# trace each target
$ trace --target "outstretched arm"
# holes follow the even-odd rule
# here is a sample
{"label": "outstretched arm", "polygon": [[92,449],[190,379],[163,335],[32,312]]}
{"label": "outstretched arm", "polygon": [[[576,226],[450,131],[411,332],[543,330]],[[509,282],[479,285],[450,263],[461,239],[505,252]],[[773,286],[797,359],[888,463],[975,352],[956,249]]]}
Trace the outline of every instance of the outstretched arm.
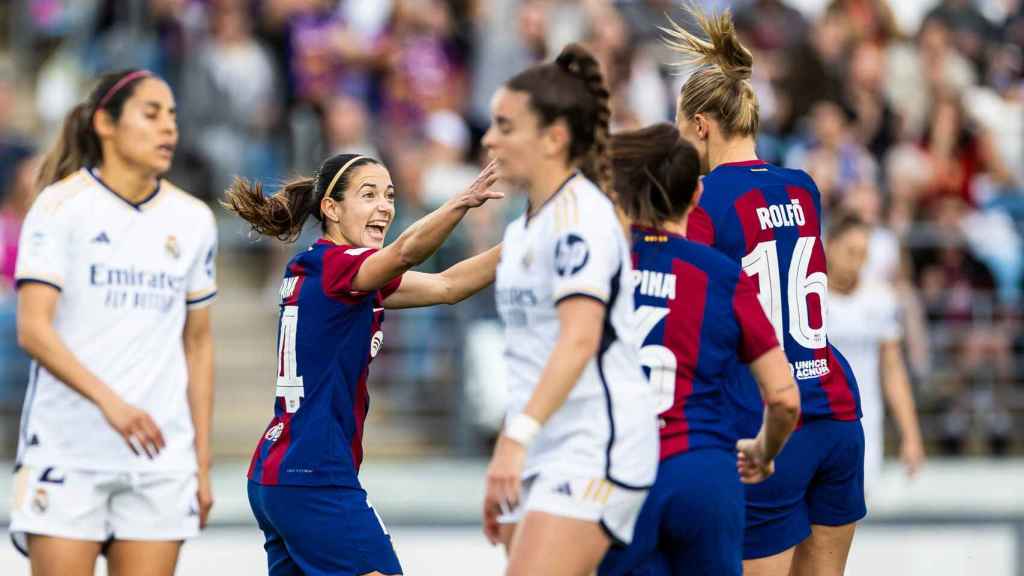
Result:
{"label": "outstretched arm", "polygon": [[449,200],[442,206],[414,223],[401,234],[397,240],[367,258],[352,281],[352,289],[367,292],[378,289],[428,258],[441,246],[469,209],[481,206],[488,200],[502,198],[504,194],[490,189],[496,180],[494,163],[488,165],[465,191]]}
{"label": "outstretched arm", "polygon": [[462,261],[442,272],[434,274],[415,272],[406,272],[398,290],[383,301],[384,308],[393,309],[429,306],[439,304],[455,304],[471,296],[494,282],[496,268],[500,259],[501,246],[498,245],[480,254]]}

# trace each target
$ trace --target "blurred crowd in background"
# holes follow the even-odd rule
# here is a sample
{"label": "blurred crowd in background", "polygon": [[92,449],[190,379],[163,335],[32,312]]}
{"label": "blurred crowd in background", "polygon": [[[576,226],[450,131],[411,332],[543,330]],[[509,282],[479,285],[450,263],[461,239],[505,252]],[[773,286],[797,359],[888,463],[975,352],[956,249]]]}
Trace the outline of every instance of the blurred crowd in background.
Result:
{"label": "blurred crowd in background", "polygon": [[[398,188],[398,217],[393,234],[473,180],[486,155],[478,143],[488,124],[490,96],[505,79],[531,64],[554,56],[567,41],[583,41],[601,58],[613,93],[615,129],[672,120],[683,73],[660,41],[666,14],[686,24],[680,2],[667,0],[19,0],[0,5],[0,377],[0,418],[15,423],[27,369],[15,346],[13,276],[19,222],[33,199],[32,172],[66,112],[101,71],[145,66],[167,79],[176,92],[181,136],[171,180],[213,205],[235,175],[271,181],[313,171],[327,154],[345,151],[374,155],[386,161]],[[735,0],[707,5],[731,9],[746,46],[755,53],[754,81],[761,107],[760,157],[768,161],[809,171],[822,191],[826,220],[837,211],[855,212],[875,227],[866,275],[892,285],[900,296],[908,362],[929,449],[951,453],[1020,451],[1013,441],[1014,421],[1024,422],[1024,338],[1021,310],[1024,266],[1024,3],[1020,0]],[[459,418],[448,381],[474,379],[466,351],[485,364],[495,316],[491,299],[481,296],[468,306],[405,312],[389,317],[389,355],[382,359],[385,405],[405,408],[412,418]],[[476,210],[428,266],[440,268],[492,245],[523,204],[511,201]],[[222,272],[234,254],[257,255],[266,269],[262,300],[270,311],[278,277],[291,249],[251,240],[237,221],[221,212]]]}

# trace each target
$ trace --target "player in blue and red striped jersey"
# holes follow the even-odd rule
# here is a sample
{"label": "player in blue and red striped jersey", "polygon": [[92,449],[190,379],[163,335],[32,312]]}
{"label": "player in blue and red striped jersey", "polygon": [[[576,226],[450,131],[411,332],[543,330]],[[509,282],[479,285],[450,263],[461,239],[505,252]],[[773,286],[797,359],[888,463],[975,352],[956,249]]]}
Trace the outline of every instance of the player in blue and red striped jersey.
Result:
{"label": "player in blue and red striped jersey", "polygon": [[[661,460],[656,481],[641,512],[632,544],[626,549],[614,549],[605,556],[600,575],[645,574],[656,567],[671,574],[730,576],[741,575],[745,509],[742,482],[758,482],[771,475],[774,459],[797,423],[800,397],[772,327],[758,303],[756,286],[736,263],[714,249],[685,239],[688,216],[701,197],[698,154],[671,124],[663,124],[613,135],[611,142],[616,194],[623,212],[632,223],[636,318],[643,339],[640,357],[655,392],[660,418]],[[730,407],[724,396],[735,363],[749,363],[765,402],[764,422],[755,438],[739,440],[733,426]]]}
{"label": "player in blue and red striped jersey", "polygon": [[[755,138],[758,126],[758,105],[750,80],[753,59],[737,38],[729,13],[708,18],[694,7],[690,11],[709,39],[702,39],[674,25],[667,43],[684,56],[684,62],[698,66],[682,88],[675,121],[683,137],[694,145],[700,155],[705,193],[690,221],[688,237],[719,249],[757,280],[760,299],[789,360],[801,393],[802,423],[777,461],[777,473],[768,481],[747,488],[746,572],[750,574],[837,576],[843,572],[856,524],[866,513],[863,490],[864,441],[857,385],[849,365],[828,342],[824,314],[827,295],[826,259],[821,240],[821,200],[813,180],[802,171],[779,168],[756,159]],[[729,393],[738,408],[739,433],[744,436],[755,429],[762,405],[748,371],[740,366]]]}
{"label": "player in blue and red striped jersey", "polygon": [[495,178],[489,166],[468,189],[407,228],[393,243],[384,246],[385,235],[394,218],[394,187],[386,167],[369,157],[341,153],[326,160],[315,177],[295,180],[271,197],[264,196],[259,185],[237,180],[228,192],[226,205],[247,220],[256,232],[293,242],[309,215],[320,220],[324,237],[292,259],[285,272],[281,292],[274,416],[261,437],[249,470],[249,500],[264,535],[270,576],[402,574],[388,534],[359,483],[358,473],[362,458],[363,425],[370,405],[366,383],[369,365],[381,347],[383,310],[458,302],[493,282],[500,246],[434,275],[408,271],[435,252],[468,210],[502,194],[488,190]]}

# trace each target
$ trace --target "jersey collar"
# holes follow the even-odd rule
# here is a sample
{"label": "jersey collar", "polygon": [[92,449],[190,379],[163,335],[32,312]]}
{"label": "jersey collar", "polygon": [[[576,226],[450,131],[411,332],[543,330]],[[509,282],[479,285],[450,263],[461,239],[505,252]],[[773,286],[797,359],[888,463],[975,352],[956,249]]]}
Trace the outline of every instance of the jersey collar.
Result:
{"label": "jersey collar", "polygon": [[[554,193],[547,198],[540,206],[538,206],[533,216],[535,217],[562,192],[573,179],[581,173],[578,171],[573,171],[559,186]],[[525,224],[529,225],[531,218],[530,214],[531,208],[528,201],[525,216]]]}
{"label": "jersey collar", "polygon": [[717,166],[716,169],[719,167],[740,167],[759,166],[769,164],[765,161],[760,159],[754,159],[752,160],[734,162],[722,163]]}
{"label": "jersey collar", "polygon": [[641,232],[647,234],[662,236],[665,236],[678,239],[686,240],[685,236],[659,228],[633,224],[635,225],[631,225],[631,229],[636,232]]}
{"label": "jersey collar", "polygon": [[142,200],[136,203],[131,202],[116,192],[94,172],[93,168],[89,167],[84,170],[103,188],[132,208],[137,211],[141,211],[144,206],[149,203],[159,195],[162,185],[162,179],[158,179],[156,187],[153,192]]}

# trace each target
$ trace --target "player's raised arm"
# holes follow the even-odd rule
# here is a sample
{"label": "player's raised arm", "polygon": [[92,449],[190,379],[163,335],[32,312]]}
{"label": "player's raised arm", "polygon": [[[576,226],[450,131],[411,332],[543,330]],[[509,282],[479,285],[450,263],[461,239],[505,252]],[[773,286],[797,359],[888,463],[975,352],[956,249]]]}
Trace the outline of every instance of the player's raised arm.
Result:
{"label": "player's raised arm", "polygon": [[419,307],[440,304],[455,304],[473,295],[494,282],[495,274],[501,255],[501,246],[498,245],[480,254],[464,260],[440,273],[424,273],[411,271],[404,274],[398,290],[383,300],[384,307],[391,309]]}
{"label": "player's raised arm", "polygon": [[[504,194],[490,189],[495,182],[494,165],[487,166],[467,189],[453,197],[441,207],[412,224],[394,242],[384,246],[385,237],[395,218],[395,188],[388,169],[371,157],[341,153],[325,160],[316,176],[296,179],[288,183],[272,196],[265,196],[260,184],[237,179],[228,192],[224,205],[250,223],[254,231],[288,242],[296,240],[306,220],[312,216],[320,221],[324,240],[347,249],[337,256],[325,259],[324,283],[329,291],[335,293],[367,293],[384,287],[433,254],[451,233],[469,209],[481,206],[488,200],[502,198]],[[393,291],[393,287],[385,291],[385,297]]]}
{"label": "player's raised arm", "polygon": [[490,189],[496,179],[493,162],[487,166],[466,190],[450,199],[442,206],[411,225],[393,242],[367,258],[353,280],[355,290],[366,291],[377,289],[427,259],[439,248],[470,209],[482,206],[487,200],[502,198],[504,194]]}

